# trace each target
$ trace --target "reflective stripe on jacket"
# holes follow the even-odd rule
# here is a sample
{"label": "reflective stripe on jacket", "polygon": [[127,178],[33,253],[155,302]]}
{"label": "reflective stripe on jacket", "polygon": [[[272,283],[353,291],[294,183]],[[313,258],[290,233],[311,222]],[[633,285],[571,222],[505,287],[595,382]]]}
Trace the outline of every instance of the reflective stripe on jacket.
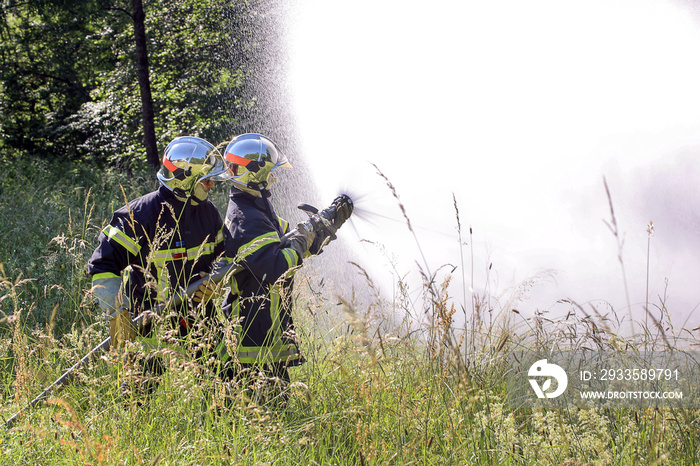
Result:
{"label": "reflective stripe on jacket", "polygon": [[285,362],[289,365],[296,365],[302,361],[297,345],[288,335],[293,329],[291,310],[291,301],[294,273],[303,260],[294,249],[282,247],[280,239],[289,229],[289,224],[276,215],[272,206],[267,198],[259,198],[232,187],[225,222],[229,234],[226,245],[226,255],[245,267],[233,277],[230,284],[230,291],[225,297],[223,311],[230,320],[238,322],[239,340],[236,357],[240,363],[247,364],[278,362]]}
{"label": "reflective stripe on jacket", "polygon": [[208,200],[195,206],[177,200],[167,188],[162,188],[137,199],[115,212],[111,220],[98,237],[98,245],[88,263],[88,272],[93,278],[93,286],[99,286],[100,280],[121,275],[125,269],[130,268],[128,294],[134,311],[150,309],[156,300],[161,301],[166,300],[174,290],[185,289],[192,279],[199,279],[199,272],[209,272],[216,258],[224,253],[225,246],[223,223],[217,208]]}

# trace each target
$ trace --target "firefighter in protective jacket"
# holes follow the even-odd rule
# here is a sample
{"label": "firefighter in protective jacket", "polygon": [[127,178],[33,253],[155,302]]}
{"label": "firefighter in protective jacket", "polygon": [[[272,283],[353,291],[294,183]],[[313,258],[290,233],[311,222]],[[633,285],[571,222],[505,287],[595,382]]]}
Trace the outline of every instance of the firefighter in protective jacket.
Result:
{"label": "firefighter in protective jacket", "polygon": [[[224,314],[237,325],[238,341],[234,360],[229,364],[228,377],[236,376],[238,369],[256,368],[268,377],[278,378],[284,383],[290,381],[287,368],[303,363],[293,325],[291,302],[294,274],[307,256],[318,252],[325,236],[300,223],[291,233],[288,223],[277,216],[271,203],[269,186],[275,180],[272,171],[279,167],[290,167],[288,160],[270,139],[263,135],[250,133],[235,137],[227,146],[224,157],[232,184],[224,226],[230,232],[226,242],[226,254],[244,268],[234,275],[230,283],[230,291],[225,297],[223,305]],[[351,215],[348,209],[338,214],[338,226]]]}
{"label": "firefighter in protective jacket", "polygon": [[[223,223],[217,208],[208,198],[208,193],[216,181],[227,179],[224,163],[218,151],[207,141],[194,137],[180,137],[173,140],[165,150],[162,167],[156,176],[162,185],[159,189],[135,200],[115,212],[109,224],[99,235],[98,244],[88,264],[88,271],[92,276],[94,293],[101,308],[110,316],[110,333],[112,345],[118,346],[136,336],[130,320],[140,312],[149,309],[187,288],[189,282],[200,278],[200,273],[209,273],[216,258],[223,254],[225,245]],[[191,325],[186,309],[180,309],[180,335]],[[128,268],[128,279],[124,280],[121,275]]]}

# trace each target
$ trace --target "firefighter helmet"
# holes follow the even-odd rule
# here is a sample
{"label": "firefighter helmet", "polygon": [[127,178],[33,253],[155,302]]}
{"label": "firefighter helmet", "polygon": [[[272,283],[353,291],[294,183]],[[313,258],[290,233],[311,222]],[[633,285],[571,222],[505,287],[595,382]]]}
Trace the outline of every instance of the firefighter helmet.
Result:
{"label": "firefighter helmet", "polygon": [[222,181],[230,178],[226,173],[226,168],[220,153],[214,146],[205,140],[197,137],[184,136],[176,138],[166,147],[162,161],[163,165],[156,175],[161,184],[173,192],[177,197],[188,198],[193,195],[199,181],[207,179],[214,181]]}
{"label": "firefighter helmet", "polygon": [[233,138],[226,148],[224,159],[229,172],[230,179],[237,187],[259,193],[267,189],[270,183],[271,172],[278,167],[292,167],[284,155],[270,139],[263,135],[254,133],[246,133]]}

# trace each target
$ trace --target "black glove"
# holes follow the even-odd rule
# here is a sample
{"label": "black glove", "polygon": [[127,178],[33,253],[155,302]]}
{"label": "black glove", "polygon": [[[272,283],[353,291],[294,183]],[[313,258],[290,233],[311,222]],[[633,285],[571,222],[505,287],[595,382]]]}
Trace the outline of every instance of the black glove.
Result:
{"label": "black glove", "polygon": [[327,238],[329,238],[328,234],[324,232],[317,233],[315,238],[309,249],[309,253],[313,255],[317,255],[323,252],[322,248],[328,243]]}
{"label": "black glove", "polygon": [[353,210],[353,205],[352,201],[349,197],[345,195],[338,196],[333,202],[331,206],[334,206],[336,211],[336,216],[332,223],[333,228],[337,230],[344,224],[351,215]]}
{"label": "black glove", "polygon": [[318,235],[305,223],[300,221],[295,230],[285,235],[286,243],[285,247],[288,247],[294,249],[302,259],[304,257],[315,240]]}

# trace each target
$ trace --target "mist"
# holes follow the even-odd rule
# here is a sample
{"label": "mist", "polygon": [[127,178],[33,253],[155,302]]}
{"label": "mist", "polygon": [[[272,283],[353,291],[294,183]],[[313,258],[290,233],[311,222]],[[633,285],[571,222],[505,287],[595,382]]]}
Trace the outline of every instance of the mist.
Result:
{"label": "mist", "polygon": [[375,276],[390,294],[397,271],[417,280],[416,266],[455,272],[452,297],[467,308],[465,288],[507,298],[515,292],[521,300],[512,304],[527,313],[554,309],[564,297],[584,305],[603,302],[623,315],[642,320],[648,303],[650,311],[666,305],[677,325],[695,328],[699,319],[695,309],[700,300],[697,230],[697,157],[700,146],[700,62],[700,23],[692,5],[674,1],[639,1],[431,2],[363,1],[340,3],[308,0],[295,7],[288,20],[287,51],[290,62],[289,86],[301,150],[324,199],[350,191],[364,210],[344,236],[358,255],[368,258]]}

